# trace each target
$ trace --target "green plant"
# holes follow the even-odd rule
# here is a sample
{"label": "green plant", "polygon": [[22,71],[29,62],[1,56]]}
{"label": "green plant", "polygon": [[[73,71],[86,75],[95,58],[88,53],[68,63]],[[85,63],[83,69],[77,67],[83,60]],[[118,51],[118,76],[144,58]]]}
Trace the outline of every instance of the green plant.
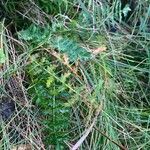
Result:
{"label": "green plant", "polygon": [[31,97],[33,97],[33,103],[35,103],[39,108],[39,116],[41,121],[41,125],[44,127],[42,131],[43,133],[43,139],[47,146],[48,145],[54,145],[58,148],[60,149],[64,147],[64,142],[68,139],[69,125],[70,115],[70,111],[71,111],[69,107],[65,107],[64,103],[67,102],[70,97],[70,94],[68,89],[65,85],[67,81],[67,76],[64,75],[60,78],[61,82],[57,81],[54,76],[58,76],[56,73],[57,68],[58,67],[53,64],[50,65],[50,60],[46,57],[43,56],[41,60],[40,57],[36,58],[33,56],[31,56],[32,63],[28,66],[27,67],[27,72],[31,81],[28,92],[30,93]]}
{"label": "green plant", "polygon": [[[149,24],[150,20],[149,15],[150,9],[148,0],[143,1],[139,0],[132,1],[116,0],[98,1],[74,0],[70,1],[66,0],[45,0],[15,1],[9,0],[6,2],[2,0],[0,6],[4,12],[2,16],[10,20],[5,24],[11,23],[15,29],[15,35],[9,25],[7,27],[8,33],[12,33],[13,37],[9,35],[5,36],[10,40],[4,42],[10,45],[6,49],[2,49],[0,59],[2,63],[2,69],[7,68],[2,72],[4,83],[9,83],[8,80],[13,73],[21,74],[18,70],[23,70],[25,65],[25,78],[23,83],[28,88],[27,92],[32,101],[31,105],[27,106],[33,106],[34,110],[23,108],[21,114],[16,114],[18,118],[29,118],[27,122],[30,126],[30,130],[26,130],[26,126],[21,127],[26,120],[21,122],[21,126],[17,125],[17,129],[25,130],[31,142],[27,141],[33,145],[41,148],[34,138],[35,137],[42,137],[46,148],[61,149],[73,148],[76,144],[81,150],[88,149],[109,149],[133,149],[131,150],[141,149],[148,150],[150,146],[149,143],[149,116],[150,96],[149,92],[150,88],[149,71],[150,55],[149,51],[150,47]],[[1,124],[2,129],[1,136],[3,136],[2,145],[6,145],[5,149],[10,148],[11,142],[8,135],[3,134],[6,130],[7,125]],[[12,66],[7,69],[8,59],[5,64],[5,56],[8,52],[8,56],[13,56],[9,62]],[[37,119],[35,114],[38,114],[40,127],[34,125]],[[93,55],[93,52],[99,50],[98,55]],[[101,50],[101,45],[105,45],[105,50]],[[17,109],[22,108],[17,102]],[[18,34],[18,40],[14,39]],[[15,91],[12,95],[15,97]],[[21,42],[21,46],[17,45]],[[4,89],[0,92],[4,93]],[[99,112],[96,117],[97,110]],[[23,21],[26,17],[26,22]]]}
{"label": "green plant", "polygon": [[6,54],[5,56],[3,44],[4,38],[3,33],[4,35],[4,19],[3,22],[0,22],[0,65],[4,63],[5,63],[6,59]]}
{"label": "green plant", "polygon": [[38,45],[42,46],[43,44],[46,45],[47,49],[49,47],[55,49],[57,49],[59,52],[67,54],[71,62],[74,62],[80,59],[81,60],[87,60],[91,58],[91,56],[90,52],[87,51],[86,48],[81,47],[77,42],[68,38],[55,36],[54,35],[55,32],[52,32],[52,29],[49,27],[41,28],[34,25],[31,25],[28,29],[23,31],[19,32],[20,39],[24,39],[23,40],[32,42],[32,45],[34,45],[34,47],[38,47]]}

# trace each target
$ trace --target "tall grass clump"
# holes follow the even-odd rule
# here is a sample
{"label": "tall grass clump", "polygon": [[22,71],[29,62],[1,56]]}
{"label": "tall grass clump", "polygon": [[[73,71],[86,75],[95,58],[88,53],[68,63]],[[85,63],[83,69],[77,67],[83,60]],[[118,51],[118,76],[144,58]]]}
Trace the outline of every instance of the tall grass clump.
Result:
{"label": "tall grass clump", "polygon": [[[29,149],[73,149],[71,150],[82,149],[96,150],[100,149],[117,150],[121,149],[125,150],[129,149],[134,150],[141,149],[148,150],[150,146],[149,141],[150,136],[149,129],[149,103],[150,93],[149,77],[150,23],[150,8],[149,1],[142,1],[138,0],[132,1],[115,0],[99,1],[74,0],[70,1],[65,0],[47,1],[41,0],[35,1],[31,0],[21,1],[15,1],[9,0],[6,2],[1,0],[1,8],[6,13],[2,13],[3,23],[3,31],[1,31],[1,45],[5,46],[0,53],[0,62],[2,67],[0,69],[2,79],[1,90],[2,97],[10,95],[11,99],[15,105],[15,109],[11,115],[6,121],[2,119],[0,136],[1,140],[2,149],[7,149],[21,145],[32,147]],[[16,90],[13,91],[12,85],[16,85],[24,95],[16,95]],[[13,134],[19,137],[9,136]],[[11,125],[13,121],[13,130]]]}

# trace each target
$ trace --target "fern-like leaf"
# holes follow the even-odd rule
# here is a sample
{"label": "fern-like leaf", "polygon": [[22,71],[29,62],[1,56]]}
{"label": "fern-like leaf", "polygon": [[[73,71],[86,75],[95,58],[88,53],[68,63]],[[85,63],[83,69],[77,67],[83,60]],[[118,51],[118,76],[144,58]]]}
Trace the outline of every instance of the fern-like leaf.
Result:
{"label": "fern-like leaf", "polygon": [[65,53],[68,55],[70,61],[73,62],[79,59],[82,60],[87,60],[91,58],[91,56],[90,52],[89,52],[84,48],[82,47],[76,42],[67,38],[59,38],[61,37],[58,38],[54,41],[53,42],[54,47],[58,49],[60,52]]}
{"label": "fern-like leaf", "polygon": [[68,55],[70,62],[74,62],[78,60],[80,60],[85,61],[91,58],[91,53],[86,50],[88,49],[84,48],[74,40],[70,39],[66,37],[60,36],[56,36],[56,33],[52,31],[52,30],[49,26],[44,28],[38,27],[34,25],[31,25],[28,29],[21,31],[18,34],[20,39],[24,40],[28,42],[30,42],[30,46],[31,46],[33,42],[34,46],[39,45],[39,43],[41,43],[45,44],[51,48],[52,47],[56,49],[61,53],[65,53]]}

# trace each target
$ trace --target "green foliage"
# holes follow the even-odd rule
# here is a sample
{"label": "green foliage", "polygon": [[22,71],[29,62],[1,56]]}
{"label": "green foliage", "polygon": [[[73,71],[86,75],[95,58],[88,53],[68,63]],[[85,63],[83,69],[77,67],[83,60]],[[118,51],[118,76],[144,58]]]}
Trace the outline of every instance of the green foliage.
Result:
{"label": "green foliage", "polygon": [[43,134],[44,132],[43,138],[46,145],[54,145],[57,147],[63,147],[64,143],[64,141],[68,139],[68,133],[69,127],[68,129],[69,124],[70,114],[70,108],[64,106],[64,102],[68,102],[67,101],[70,96],[69,97],[69,92],[65,85],[64,86],[64,82],[66,82],[66,77],[65,80],[63,78],[63,83],[59,82],[55,79],[56,73],[56,66],[51,64],[50,66],[50,62],[49,59],[45,57],[46,58],[42,57],[41,59],[34,56],[31,57],[32,63],[28,66],[27,67],[27,71],[31,81],[30,86],[28,91],[33,98],[33,102],[39,107],[39,116],[43,127]]}
{"label": "green foliage", "polygon": [[65,13],[66,9],[67,11],[68,1],[66,0],[38,0],[38,4],[40,8],[46,12],[48,14],[55,15],[61,12],[61,13]]}
{"label": "green foliage", "polygon": [[3,42],[5,41],[4,38],[5,40],[4,35],[5,31],[4,26],[4,19],[1,23],[0,21],[0,66],[3,62],[4,64],[6,60],[6,56],[4,52],[4,48],[2,47],[4,47],[4,43]]}
{"label": "green foliage", "polygon": [[69,57],[70,61],[73,62],[77,60],[87,60],[91,58],[91,56],[90,52],[87,51],[86,48],[81,47],[77,42],[68,38],[56,36],[54,36],[54,34],[50,28],[50,27],[41,28],[34,25],[32,25],[27,29],[19,32],[19,35],[20,39],[24,39],[23,40],[32,42],[32,44],[37,45],[46,44],[47,46],[48,47],[56,49],[60,52],[62,53],[66,53]]}
{"label": "green foliage", "polygon": [[4,50],[0,48],[0,64],[5,63],[6,57],[3,51]]}
{"label": "green foliage", "polygon": [[66,53],[69,57],[71,62],[72,60],[73,62],[79,60],[79,59],[82,60],[87,60],[91,58],[91,56],[90,52],[89,52],[84,48],[83,48],[78,44],[74,41],[67,38],[57,38],[55,42],[54,40],[54,47],[55,47],[61,52]]}
{"label": "green foliage", "polygon": [[[93,129],[80,147],[81,150],[88,149],[119,149],[118,145],[114,144],[113,141],[123,145],[133,150],[140,149],[149,150],[149,124],[150,88],[149,70],[150,60],[149,15],[150,11],[149,0],[144,1],[138,0],[134,1],[112,0],[102,1],[70,0],[58,0],[18,1],[9,0],[6,2],[2,0],[3,4],[2,10],[6,11],[6,17],[11,18],[17,25],[17,29],[22,29],[18,31],[19,42],[15,41],[16,43],[23,42],[26,49],[22,49],[30,57],[27,62],[26,73],[28,84],[28,93],[33,101],[36,111],[38,108],[39,121],[42,128],[42,136],[47,147],[52,144],[57,149],[66,149],[64,142],[74,144],[83,134],[91,124],[94,110],[99,103],[103,104],[103,110],[97,120],[96,126],[103,131],[104,135]],[[49,55],[47,51],[51,50],[68,55],[70,63],[68,68],[61,62]],[[107,47],[107,51],[101,53],[92,60],[91,56],[86,47],[96,51],[103,43]],[[0,61],[5,62],[5,54],[1,50],[0,55]],[[23,19],[25,17],[30,20],[26,22],[19,20],[20,16],[15,14],[22,14]],[[69,69],[75,71],[75,75],[68,71]],[[79,65],[75,66],[72,62],[78,62]],[[112,26],[116,30],[110,32]],[[26,23],[31,25],[24,28]],[[30,10],[30,4],[32,4],[32,8]],[[69,127],[73,129],[70,131]],[[16,18],[19,23],[16,22]]]}
{"label": "green foliage", "polygon": [[41,28],[43,27],[38,27],[33,24],[30,26],[30,27],[25,30],[20,31],[18,34],[20,39],[22,39],[26,41],[31,41],[36,44],[38,44],[43,42],[45,43],[46,41],[45,40],[49,37],[51,32],[50,33],[50,29],[49,27]]}

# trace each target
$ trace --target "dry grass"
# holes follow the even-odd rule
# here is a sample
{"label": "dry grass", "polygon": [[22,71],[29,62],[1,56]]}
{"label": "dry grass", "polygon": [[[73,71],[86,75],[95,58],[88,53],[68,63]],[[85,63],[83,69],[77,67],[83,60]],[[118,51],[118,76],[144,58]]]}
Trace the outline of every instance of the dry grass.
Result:
{"label": "dry grass", "polygon": [[[0,141],[1,149],[12,149],[14,146],[22,144],[22,143],[31,145],[33,150],[33,148],[38,149],[44,149],[44,146],[42,142],[41,136],[40,127],[37,122],[37,119],[34,113],[34,107],[32,104],[32,100],[28,95],[24,86],[25,78],[24,70],[23,70],[27,60],[27,57],[23,57],[16,52],[16,47],[23,46],[21,45],[16,46],[16,44],[20,43],[20,42],[13,38],[10,32],[5,28],[4,24],[1,23],[2,27],[3,26],[2,30],[0,34],[1,38],[1,45],[5,52],[6,57],[6,61],[1,66],[0,70],[1,100],[1,104],[4,99],[5,99],[5,103],[9,101],[13,102],[15,105],[15,110],[13,110],[11,116],[9,116],[9,119],[1,121]],[[3,113],[7,113],[8,109]]]}

